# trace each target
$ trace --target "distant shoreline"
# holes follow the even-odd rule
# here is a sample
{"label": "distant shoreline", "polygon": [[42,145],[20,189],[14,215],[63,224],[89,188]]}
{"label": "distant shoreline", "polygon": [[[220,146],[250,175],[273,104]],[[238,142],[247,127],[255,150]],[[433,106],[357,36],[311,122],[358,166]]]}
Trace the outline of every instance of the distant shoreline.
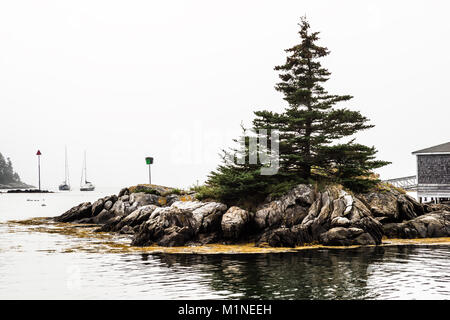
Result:
{"label": "distant shoreline", "polygon": [[27,184],[22,182],[12,182],[14,183],[4,184],[0,184],[0,190],[12,190],[16,189],[17,190],[22,189],[20,190],[29,189],[36,189],[36,187],[32,185]]}
{"label": "distant shoreline", "polygon": [[10,189],[6,191],[0,191],[0,193],[55,193],[52,191],[47,190],[31,189]]}

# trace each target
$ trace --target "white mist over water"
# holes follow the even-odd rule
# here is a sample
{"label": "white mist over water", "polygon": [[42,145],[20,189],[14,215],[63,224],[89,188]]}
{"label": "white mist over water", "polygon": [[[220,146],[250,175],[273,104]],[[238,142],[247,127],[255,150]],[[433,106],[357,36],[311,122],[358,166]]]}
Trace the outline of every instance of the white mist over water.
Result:
{"label": "white mist over water", "polygon": [[[378,158],[394,163],[378,170],[383,179],[414,175],[416,169],[413,151],[448,141],[447,127],[450,109],[444,103],[450,100],[447,77],[450,72],[450,25],[448,21],[449,1],[381,1],[288,0],[282,1],[249,0],[243,1],[173,0],[153,2],[140,0],[130,1],[84,0],[74,1],[0,1],[0,99],[1,117],[0,152],[11,158],[15,169],[26,183],[37,185],[37,148],[42,151],[42,180],[44,189],[57,186],[64,178],[64,145],[68,148],[71,181],[78,183],[81,171],[83,151],[87,149],[88,177],[96,185],[131,185],[147,182],[146,155],[155,157],[153,176],[155,183],[175,187],[184,187],[205,179],[220,161],[219,152],[232,144],[231,139],[239,137],[241,120],[248,126],[254,116],[252,111],[266,109],[278,112],[287,105],[274,87],[279,80],[273,67],[284,62],[286,57],[284,50],[298,43],[298,21],[306,13],[313,31],[320,31],[320,44],[329,48],[331,53],[322,64],[333,73],[326,87],[331,94],[349,94],[356,97],[344,106],[361,112],[376,126],[357,135],[357,141],[378,148]],[[430,55],[430,47],[417,39],[424,39],[432,45],[432,59],[417,67],[419,61]]]}

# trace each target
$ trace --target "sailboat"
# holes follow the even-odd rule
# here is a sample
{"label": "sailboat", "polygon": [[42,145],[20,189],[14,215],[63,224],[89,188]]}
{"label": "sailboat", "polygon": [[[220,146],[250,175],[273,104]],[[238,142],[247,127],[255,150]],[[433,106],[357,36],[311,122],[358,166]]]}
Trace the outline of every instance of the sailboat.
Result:
{"label": "sailboat", "polygon": [[68,166],[67,152],[67,148],[65,148],[65,178],[64,182],[62,182],[59,186],[59,190],[62,191],[70,191],[69,173]]}
{"label": "sailboat", "polygon": [[[91,182],[87,181],[87,177],[86,162],[86,152],[84,152],[84,166],[82,170],[81,182],[80,183],[80,191],[91,191],[95,190],[95,187]],[[83,181],[83,177],[84,179],[84,184]]]}

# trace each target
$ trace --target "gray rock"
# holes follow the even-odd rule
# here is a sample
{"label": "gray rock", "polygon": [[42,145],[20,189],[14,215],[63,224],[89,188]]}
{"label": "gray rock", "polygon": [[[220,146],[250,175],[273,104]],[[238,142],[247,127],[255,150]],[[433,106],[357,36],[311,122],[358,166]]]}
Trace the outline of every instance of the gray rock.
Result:
{"label": "gray rock", "polygon": [[78,205],[70,209],[66,212],[60,216],[59,216],[53,219],[58,222],[72,222],[86,218],[90,218],[92,215],[92,206],[90,202],[86,202]]}
{"label": "gray rock", "polygon": [[104,205],[104,209],[106,210],[110,210],[112,208],[113,204],[114,203],[110,200],[109,200],[105,202]]}
{"label": "gray rock", "polygon": [[283,227],[282,228],[278,228],[274,230],[267,235],[267,240],[266,240],[269,245],[273,247],[294,247],[297,243],[297,239],[295,235],[289,228]]}
{"label": "gray rock", "polygon": [[186,213],[192,213],[192,220],[190,221],[195,233],[202,232],[206,232],[217,231],[220,225],[221,218],[227,208],[227,206],[221,203],[215,202],[211,202],[187,201],[178,201],[173,204],[169,207],[173,210],[179,210]]}
{"label": "gray rock", "polygon": [[143,223],[148,220],[153,211],[158,208],[157,206],[153,205],[147,205],[139,208],[134,211],[130,214],[126,216],[118,222],[116,226],[112,227],[112,230],[120,230],[125,226],[134,227],[139,225]]}
{"label": "gray rock", "polygon": [[111,220],[111,219],[115,217],[115,215],[111,212],[105,209],[103,209],[98,215],[94,217],[93,222],[99,224],[104,224]]}
{"label": "gray rock", "polygon": [[[308,199],[316,199],[309,208],[305,216],[297,220],[299,222],[291,226],[281,225],[281,228],[271,227],[269,223],[272,212],[269,210],[280,210],[280,206],[275,202],[271,202],[258,212],[256,219],[265,217],[264,226],[269,229],[258,239],[258,243],[267,243],[272,246],[293,246],[316,241],[330,243],[336,245],[363,244],[361,243],[374,244],[380,244],[383,235],[382,226],[380,222],[373,218],[371,213],[364,203],[357,198],[335,187],[326,187],[328,188]],[[275,214],[282,216],[281,221],[285,221],[289,214],[289,208]],[[361,234],[356,234],[354,230],[361,230]]]}
{"label": "gray rock", "polygon": [[138,207],[145,206],[143,205],[153,204],[157,203],[157,198],[159,197],[153,194],[148,194],[141,192],[138,193],[132,193],[129,197],[129,202]]}
{"label": "gray rock", "polygon": [[130,193],[128,188],[124,188],[122,189],[121,189],[118,195],[119,198],[123,196],[124,195],[129,195]]}
{"label": "gray rock", "polygon": [[[335,199],[333,202],[333,210],[331,214],[330,218],[332,221],[336,220],[336,221],[340,218],[344,218],[348,220],[348,219],[343,216],[347,214],[348,214],[352,208],[352,206],[353,202],[350,203],[352,203],[351,205],[347,204],[347,200],[346,199],[347,195],[343,195],[345,196],[343,198]],[[350,197],[352,201],[354,200]]]}
{"label": "gray rock", "polygon": [[96,216],[97,215],[103,210],[104,206],[104,201],[103,199],[99,199],[93,203],[92,206],[92,216]]}
{"label": "gray rock", "polygon": [[398,197],[400,193],[396,191],[390,192],[381,192],[377,191],[358,195],[358,198],[366,204],[366,205],[371,211],[374,217],[383,217],[388,221],[399,221],[399,216],[397,202]]}
{"label": "gray rock", "polygon": [[118,198],[123,202],[128,202],[130,198],[131,197],[127,194],[124,195]]}
{"label": "gray rock", "polygon": [[169,206],[170,206],[177,201],[180,201],[180,196],[178,195],[173,194],[166,196],[166,204],[164,205]]}
{"label": "gray rock", "polygon": [[450,204],[442,203],[437,204],[431,203],[426,203],[428,204],[423,204],[423,206],[425,213],[429,213],[435,211],[450,211]]}
{"label": "gray rock", "polygon": [[177,246],[182,245],[191,240],[202,231],[214,231],[212,226],[216,224],[215,220],[221,218],[226,209],[226,205],[214,202],[185,201],[187,202],[177,201],[169,207],[159,207],[153,210],[146,222],[142,224],[132,243],[133,245],[142,246],[148,245],[154,243],[165,246]]}
{"label": "gray rock", "polygon": [[164,236],[160,238],[157,242],[158,245],[167,247],[180,246],[184,245],[192,236],[192,231],[189,227],[185,227],[173,226],[166,229],[165,232]]}
{"label": "gray rock", "polygon": [[127,213],[131,213],[135,211],[137,209],[144,206],[148,205],[152,205],[161,206],[161,204],[165,202],[161,200],[163,199],[163,197],[153,194],[147,194],[143,192],[138,192],[140,193],[133,193],[129,196],[128,201],[130,205],[129,206],[126,210]]}
{"label": "gray rock", "polygon": [[224,204],[216,202],[210,202],[205,205],[194,210],[193,215],[196,220],[200,225],[200,229],[196,229],[196,233],[216,232],[219,231],[222,218],[223,214],[227,211],[227,206]]}
{"label": "gray rock", "polygon": [[103,198],[104,202],[111,201],[113,203],[117,201],[118,200],[118,196],[116,195],[109,195],[111,196],[107,196]]}
{"label": "gray rock", "polygon": [[348,227],[351,223],[349,219],[345,217],[335,217],[331,222],[331,226],[334,227]]}
{"label": "gray rock", "polygon": [[122,199],[118,199],[114,204],[110,210],[114,215],[119,216],[125,216],[131,213],[129,207],[130,209],[130,203],[126,201],[125,203]]}
{"label": "gray rock", "polygon": [[133,234],[135,233],[132,227],[131,227],[127,225],[123,227],[122,227],[119,232],[121,234]]}
{"label": "gray rock", "polygon": [[431,212],[402,223],[390,223],[383,226],[384,234],[389,238],[425,238],[446,237],[450,236],[450,211],[437,211],[435,212]]}
{"label": "gray rock", "polygon": [[412,219],[425,213],[425,208],[413,198],[405,194],[402,194],[394,189],[390,191],[379,191],[356,195],[370,209],[373,216],[382,219],[377,219],[383,223],[400,222]]}
{"label": "gray rock", "polygon": [[417,215],[415,211],[414,205],[411,200],[404,195],[400,195],[397,200],[398,211],[399,221],[414,219]]}
{"label": "gray rock", "polygon": [[95,224],[94,219],[93,217],[88,217],[90,218],[85,218],[75,221],[74,222],[74,223],[81,224]]}
{"label": "gray rock", "polygon": [[[314,189],[309,185],[298,185],[284,196],[277,200],[272,201],[264,205],[256,211],[254,220],[256,225],[259,229],[263,229],[267,227],[273,228],[281,225],[290,226],[301,222],[306,215],[307,208],[313,203],[315,198]],[[288,215],[286,215],[286,211],[288,211]]]}
{"label": "gray rock", "polygon": [[268,245],[272,247],[294,247],[299,245],[303,245],[307,243],[311,243],[313,240],[307,228],[301,225],[296,225],[290,228],[284,227],[274,229],[270,229],[263,233],[256,242],[256,246],[263,246]]}
{"label": "gray rock", "polygon": [[324,245],[337,246],[363,245],[373,245],[377,244],[371,235],[363,230],[363,229],[351,227],[352,228],[335,227],[320,235],[320,243]]}
{"label": "gray rock", "polygon": [[239,238],[250,220],[251,214],[247,211],[235,206],[229,208],[227,212],[222,216],[221,225],[224,237],[230,239],[239,239]]}
{"label": "gray rock", "polygon": [[199,234],[192,240],[187,242],[185,245],[189,246],[190,245],[194,246],[211,244],[212,243],[216,243],[223,238],[220,237],[220,236],[219,232],[212,232],[208,233],[203,233]]}
{"label": "gray rock", "polygon": [[285,226],[290,227],[301,223],[308,213],[308,209],[305,207],[299,205],[295,205],[287,208],[284,213],[282,220],[282,225]]}
{"label": "gray rock", "polygon": [[339,197],[338,199],[343,202],[342,207],[346,207],[344,198],[346,195],[345,193],[333,195],[337,192],[334,190],[325,190],[317,196],[316,200],[310,207],[307,215],[302,222],[302,226],[309,230],[309,232],[315,241],[318,241],[319,235],[329,229],[331,225],[331,216],[334,212],[335,214],[333,205],[335,201],[334,196]]}

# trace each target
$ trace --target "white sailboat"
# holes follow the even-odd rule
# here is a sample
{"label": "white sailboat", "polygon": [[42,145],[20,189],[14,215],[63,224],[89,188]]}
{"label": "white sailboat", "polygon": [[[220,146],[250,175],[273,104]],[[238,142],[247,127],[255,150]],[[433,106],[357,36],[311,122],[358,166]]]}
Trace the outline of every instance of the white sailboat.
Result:
{"label": "white sailboat", "polygon": [[67,149],[65,146],[65,177],[64,182],[62,182],[59,186],[59,190],[62,191],[70,191],[71,187],[70,189],[69,174],[68,164],[67,153]]}
{"label": "white sailboat", "polygon": [[91,191],[95,190],[95,187],[91,182],[87,181],[86,156],[86,152],[84,152],[84,166],[83,166],[81,179],[80,186],[80,191]]}

